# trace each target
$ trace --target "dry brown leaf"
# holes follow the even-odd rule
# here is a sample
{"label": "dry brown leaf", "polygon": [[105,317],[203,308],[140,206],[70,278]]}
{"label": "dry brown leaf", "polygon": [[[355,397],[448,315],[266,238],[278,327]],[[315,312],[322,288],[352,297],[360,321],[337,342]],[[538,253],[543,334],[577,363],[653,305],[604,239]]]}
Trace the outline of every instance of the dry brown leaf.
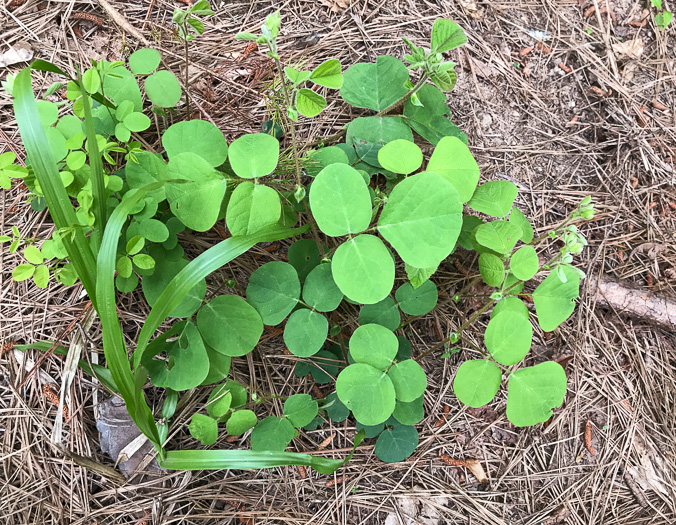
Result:
{"label": "dry brown leaf", "polygon": [[33,57],[33,51],[28,44],[23,43],[19,43],[14,46],[4,53],[0,54],[0,67],[6,67],[18,63],[30,61]]}
{"label": "dry brown leaf", "polygon": [[350,6],[353,0],[319,0],[321,4],[322,4],[330,8],[330,10],[336,13],[341,13]]}
{"label": "dry brown leaf", "polygon": [[479,483],[483,483],[489,480],[486,475],[482,465],[480,461],[476,459],[467,459],[465,462],[467,467],[478,481]]}
{"label": "dry brown leaf", "polygon": [[633,39],[617,43],[612,45],[613,50],[619,55],[624,58],[635,59],[639,58],[643,52],[644,46],[642,38],[638,37]]}
{"label": "dry brown leaf", "polygon": [[475,19],[480,19],[484,14],[484,10],[479,8],[475,0],[456,0],[459,5],[467,15]]}

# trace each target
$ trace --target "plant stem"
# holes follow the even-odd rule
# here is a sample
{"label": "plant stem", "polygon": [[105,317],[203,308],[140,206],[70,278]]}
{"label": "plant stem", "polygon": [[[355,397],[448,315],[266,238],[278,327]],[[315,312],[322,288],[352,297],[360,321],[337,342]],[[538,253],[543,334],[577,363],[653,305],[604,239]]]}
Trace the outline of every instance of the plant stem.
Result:
{"label": "plant stem", "polygon": [[189,55],[188,34],[187,23],[182,24],[184,44],[185,58],[185,93],[186,115],[186,119],[190,121],[190,108],[189,85]]}

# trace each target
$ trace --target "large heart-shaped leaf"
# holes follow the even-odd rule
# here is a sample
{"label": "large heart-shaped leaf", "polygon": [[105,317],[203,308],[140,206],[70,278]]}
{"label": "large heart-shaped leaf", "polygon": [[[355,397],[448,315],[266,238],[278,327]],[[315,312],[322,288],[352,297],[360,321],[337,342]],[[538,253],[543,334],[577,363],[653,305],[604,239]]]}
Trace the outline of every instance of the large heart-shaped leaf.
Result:
{"label": "large heart-shaped leaf", "polygon": [[459,400],[466,405],[475,408],[483,406],[492,400],[496,394],[500,386],[502,378],[502,373],[499,367],[493,363],[484,359],[479,360],[472,360],[464,362],[459,368],[456,374],[453,384],[454,391]]}
{"label": "large heart-shaped leaf", "polygon": [[353,106],[380,111],[385,109],[408,93],[408,89],[405,85],[409,78],[409,74],[405,65],[395,57],[385,55],[377,56],[376,64],[364,63],[359,63],[352,66],[345,71],[340,92],[343,99]]}
{"label": "large heart-shaped leaf", "polygon": [[427,165],[427,171],[435,172],[448,180],[456,188],[463,204],[471,199],[479,180],[479,168],[467,145],[456,137],[442,137],[438,143]]}
{"label": "large heart-shaped leaf", "polygon": [[249,235],[257,232],[266,227],[277,223],[281,215],[281,204],[279,196],[273,188],[247,181],[239,184],[233,192],[228,203],[226,214],[226,223],[232,235]]}
{"label": "large heart-shaped leaf", "polygon": [[222,295],[215,298],[200,309],[197,316],[197,324],[200,332],[205,341],[215,350],[226,355],[234,357],[246,355],[255,347],[263,331],[263,323],[257,311],[242,298],[234,295]]}
{"label": "large heart-shaped leaf", "polygon": [[201,157],[214,167],[219,166],[227,159],[228,147],[222,132],[210,122],[203,120],[190,120],[176,123],[170,126],[164,133],[162,137],[162,143],[170,159],[179,154],[187,152],[193,153]]}
{"label": "large heart-shaped leaf", "polygon": [[395,390],[391,380],[384,372],[365,363],[356,363],[345,368],[339,375],[336,382],[336,391],[339,398],[353,413],[356,419],[364,425],[377,425],[387,420],[394,410],[396,403]]}
{"label": "large heart-shaped leaf", "polygon": [[554,330],[570,316],[574,310],[575,306],[574,300],[579,296],[579,286],[580,280],[578,274],[571,268],[563,266],[562,270],[566,278],[566,282],[562,282],[556,272],[552,272],[536,289],[533,293],[533,298],[540,327],[547,332]]}
{"label": "large heart-shaped leaf", "polygon": [[567,381],[565,371],[558,363],[551,361],[518,370],[510,375],[508,384],[507,417],[515,426],[530,426],[547,421],[552,415],[552,409],[561,405],[565,397]]}
{"label": "large heart-shaped leaf", "polygon": [[290,264],[280,261],[274,261],[265,264],[253,272],[250,277],[246,292],[247,301],[257,310],[266,325],[272,326],[280,324],[297,304],[300,294],[300,283],[296,270]]}
{"label": "large heart-shaped leaf", "polygon": [[411,128],[428,141],[436,146],[444,136],[456,137],[464,143],[467,144],[467,136],[445,116],[450,114],[446,97],[440,90],[428,83],[418,91],[417,95],[421,105],[416,105],[410,97],[407,101],[404,110],[404,116],[407,117],[406,122]]}
{"label": "large heart-shaped leaf", "polygon": [[388,143],[397,140],[406,140],[412,142],[413,138],[410,128],[406,125],[401,117],[358,117],[348,125],[346,136],[346,144],[354,146],[358,156],[365,162],[378,168],[382,167],[378,159],[379,150]]}

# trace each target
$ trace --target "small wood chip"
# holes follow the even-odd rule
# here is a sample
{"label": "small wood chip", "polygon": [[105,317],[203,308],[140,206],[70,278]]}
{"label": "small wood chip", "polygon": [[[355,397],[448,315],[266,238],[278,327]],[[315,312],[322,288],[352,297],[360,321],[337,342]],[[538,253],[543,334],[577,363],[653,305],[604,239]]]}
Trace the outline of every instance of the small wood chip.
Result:
{"label": "small wood chip", "polygon": [[307,479],[307,471],[305,466],[301,465],[297,465],[297,468],[301,478],[303,479]]}
{"label": "small wood chip", "polygon": [[558,67],[564,71],[566,73],[572,73],[573,69],[562,62],[560,62],[559,64],[558,62]]}
{"label": "small wood chip", "polygon": [[585,443],[587,450],[594,456],[598,454],[592,445],[591,439],[592,429],[592,424],[590,420],[587,420],[585,427],[584,437]]}
{"label": "small wood chip", "polygon": [[443,413],[441,417],[435,422],[434,427],[434,428],[438,428],[442,426],[446,422],[448,414],[449,414],[450,410],[450,406],[446,404],[445,404],[443,409]]}
{"label": "small wood chip", "polygon": [[660,102],[655,98],[652,101],[652,107],[658,110],[663,111],[668,111],[669,108]]}
{"label": "small wood chip", "polygon": [[84,20],[89,21],[95,24],[99,27],[103,27],[104,24],[101,18],[91,13],[80,12],[76,12],[71,14],[71,18],[80,20]]}
{"label": "small wood chip", "polygon": [[14,342],[6,342],[5,344],[4,342],[0,348],[0,356],[14,349]]}
{"label": "small wood chip", "polygon": [[[45,383],[42,388],[42,392],[44,397],[58,408],[60,404],[60,400],[58,394],[52,390],[52,384],[48,383]],[[63,416],[65,421],[69,421],[69,411],[67,406],[63,406]]]}
{"label": "small wood chip", "polygon": [[591,91],[592,91],[596,94],[603,97],[608,97],[612,95],[612,90],[610,90],[610,89],[606,91],[597,86],[591,86]]}
{"label": "small wood chip", "polygon": [[550,48],[542,42],[538,42],[535,47],[539,50],[543,52],[545,54],[551,54],[552,52],[551,48]]}
{"label": "small wood chip", "polygon": [[533,46],[531,46],[529,47],[523,48],[520,52],[520,56],[522,56],[522,57],[527,55],[533,50]]}
{"label": "small wood chip", "polygon": [[332,480],[326,482],[325,485],[327,487],[332,487],[338,484],[346,482],[351,478],[347,475],[343,475],[336,478]]}
{"label": "small wood chip", "polygon": [[316,452],[318,452],[322,451],[327,448],[332,441],[335,437],[337,433],[332,433],[332,434],[323,440],[319,445],[316,450]]}

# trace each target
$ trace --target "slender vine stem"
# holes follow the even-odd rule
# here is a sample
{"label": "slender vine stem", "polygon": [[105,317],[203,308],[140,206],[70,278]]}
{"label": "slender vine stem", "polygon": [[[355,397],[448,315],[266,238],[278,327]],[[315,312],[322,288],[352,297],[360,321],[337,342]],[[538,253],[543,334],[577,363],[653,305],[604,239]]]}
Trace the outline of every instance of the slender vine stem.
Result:
{"label": "slender vine stem", "polygon": [[185,61],[185,93],[186,115],[186,119],[190,121],[190,99],[188,91],[189,91],[189,55],[188,32],[187,24],[184,22],[182,25],[184,45]]}

